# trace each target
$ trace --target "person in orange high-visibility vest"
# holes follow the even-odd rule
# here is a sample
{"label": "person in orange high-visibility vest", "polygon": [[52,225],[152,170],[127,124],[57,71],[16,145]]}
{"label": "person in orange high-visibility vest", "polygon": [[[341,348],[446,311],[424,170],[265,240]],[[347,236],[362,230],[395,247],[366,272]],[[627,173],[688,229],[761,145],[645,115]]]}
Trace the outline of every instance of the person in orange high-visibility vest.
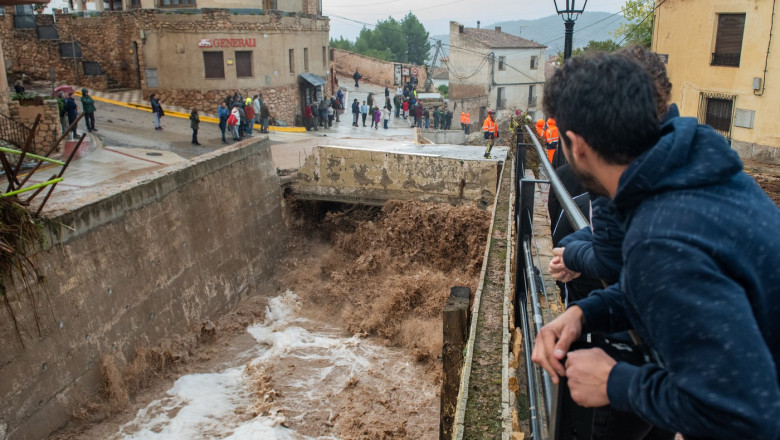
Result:
{"label": "person in orange high-visibility vest", "polygon": [[467,113],[465,115],[465,133],[466,135],[470,134],[470,115],[471,114]]}
{"label": "person in orange high-visibility vest", "polygon": [[462,112],[459,120],[461,126],[461,130],[465,130],[465,112]]}
{"label": "person in orange high-visibility vest", "polygon": [[491,157],[490,152],[494,144],[495,139],[499,137],[498,127],[494,119],[495,111],[491,109],[488,112],[488,117],[484,120],[482,129],[484,138],[486,141],[486,151],[484,155],[485,158],[490,159]]}
{"label": "person in orange high-visibility vest", "polygon": [[547,122],[548,129],[545,132],[545,138],[547,145],[547,155],[550,162],[552,164],[555,152],[558,147],[559,143],[559,131],[553,118],[549,118]]}
{"label": "person in orange high-visibility vest", "polygon": [[543,119],[539,119],[536,123],[536,132],[538,136],[538,137],[542,138],[546,129],[544,129],[545,123]]}

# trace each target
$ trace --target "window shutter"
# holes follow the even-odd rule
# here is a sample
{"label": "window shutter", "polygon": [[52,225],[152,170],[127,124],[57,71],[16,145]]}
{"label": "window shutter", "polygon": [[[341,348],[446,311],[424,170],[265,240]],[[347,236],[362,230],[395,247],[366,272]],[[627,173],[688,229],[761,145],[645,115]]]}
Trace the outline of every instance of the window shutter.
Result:
{"label": "window shutter", "polygon": [[737,54],[741,53],[741,48],[742,44],[745,19],[745,14],[720,14],[718,21],[718,29],[717,33],[715,53],[724,54]]}
{"label": "window shutter", "polygon": [[224,78],[223,52],[219,51],[220,52],[203,52],[204,63],[205,71],[205,78]]}

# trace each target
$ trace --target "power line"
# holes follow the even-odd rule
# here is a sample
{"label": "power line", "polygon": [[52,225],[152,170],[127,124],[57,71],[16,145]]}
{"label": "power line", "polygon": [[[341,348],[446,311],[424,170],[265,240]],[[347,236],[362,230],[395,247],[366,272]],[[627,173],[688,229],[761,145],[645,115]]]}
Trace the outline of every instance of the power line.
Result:
{"label": "power line", "polygon": [[633,29],[627,34],[624,37],[617,45],[621,45],[628,37],[634,33],[645,20],[651,16],[654,15],[656,9],[657,9],[667,0],[661,0],[649,13],[645,15],[645,16],[639,23],[635,25]]}

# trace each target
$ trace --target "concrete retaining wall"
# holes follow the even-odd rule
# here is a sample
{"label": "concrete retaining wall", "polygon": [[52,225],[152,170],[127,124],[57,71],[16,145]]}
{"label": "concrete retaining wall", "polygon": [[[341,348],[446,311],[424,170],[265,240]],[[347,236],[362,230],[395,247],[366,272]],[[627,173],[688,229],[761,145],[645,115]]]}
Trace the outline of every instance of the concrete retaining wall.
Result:
{"label": "concrete retaining wall", "polygon": [[292,186],[296,197],[303,199],[339,201],[349,203],[382,204],[388,200],[418,200],[428,202],[460,204],[471,204],[483,208],[492,205],[495,195],[499,170],[497,162],[491,161],[454,159],[422,154],[396,153],[335,147],[316,147],[307,158],[305,164],[298,171],[297,180]]}
{"label": "concrete retaining wall", "polygon": [[465,144],[465,132],[462,130],[426,130],[421,130],[421,135],[425,138],[436,144],[449,144],[460,145]]}
{"label": "concrete retaining wall", "polygon": [[157,345],[161,340],[199,329],[204,321],[222,315],[264,282],[271,272],[287,233],[282,221],[279,184],[267,139],[222,149],[195,160],[167,168],[156,177],[126,185],[110,196],[56,216],[55,220],[65,225],[56,244],[34,256],[45,279],[48,298],[39,295],[42,335],[38,334],[25,294],[20,305],[15,294],[9,294],[21,323],[24,347],[20,344],[5,307],[0,307],[0,335],[2,342],[0,355],[0,432],[6,424],[10,439],[42,439],[65,422],[77,405],[103,387],[100,360],[105,353],[130,361],[137,347]]}

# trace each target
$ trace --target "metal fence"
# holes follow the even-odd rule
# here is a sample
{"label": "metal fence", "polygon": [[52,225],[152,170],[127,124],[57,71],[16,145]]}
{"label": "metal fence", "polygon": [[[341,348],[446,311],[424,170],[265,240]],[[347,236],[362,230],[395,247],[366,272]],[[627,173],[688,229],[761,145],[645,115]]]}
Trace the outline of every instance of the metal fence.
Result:
{"label": "metal fence", "polygon": [[[31,129],[5,115],[0,114],[0,139],[16,147],[23,148],[28,137],[31,131]],[[34,139],[31,140],[30,150],[34,150]]]}
{"label": "metal fence", "polygon": [[[531,250],[536,246],[536,236],[542,233],[533,229],[534,206],[534,196],[537,184],[548,184],[559,200],[571,224],[577,229],[587,226],[588,222],[580,211],[548,161],[544,150],[530,127],[524,126],[533,141],[529,144],[522,143],[522,132],[518,136],[516,168],[515,215],[514,222],[517,233],[515,287],[515,322],[520,324],[525,352],[530,414],[531,435],[533,440],[550,439],[558,439],[559,414],[559,387],[553,385],[548,374],[531,362],[531,355],[535,338],[543,324],[543,309],[540,298],[545,297],[547,317],[551,319],[550,296],[541,280],[537,268],[541,269],[541,262],[537,253],[536,263]],[[525,163],[528,149],[535,149],[540,159],[540,174],[547,175],[547,179],[529,179],[525,177]]]}

